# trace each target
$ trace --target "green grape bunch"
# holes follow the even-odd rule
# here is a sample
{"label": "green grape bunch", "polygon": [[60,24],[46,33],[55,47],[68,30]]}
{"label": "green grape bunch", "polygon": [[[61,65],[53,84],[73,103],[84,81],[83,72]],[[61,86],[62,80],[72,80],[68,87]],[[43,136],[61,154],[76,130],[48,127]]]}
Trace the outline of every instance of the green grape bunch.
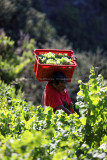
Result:
{"label": "green grape bunch", "polygon": [[61,54],[62,53],[57,54],[50,52],[44,54],[40,54],[38,55],[39,61],[39,63],[43,64],[47,64],[60,65],[72,65],[72,62],[71,57],[68,56],[67,53]]}

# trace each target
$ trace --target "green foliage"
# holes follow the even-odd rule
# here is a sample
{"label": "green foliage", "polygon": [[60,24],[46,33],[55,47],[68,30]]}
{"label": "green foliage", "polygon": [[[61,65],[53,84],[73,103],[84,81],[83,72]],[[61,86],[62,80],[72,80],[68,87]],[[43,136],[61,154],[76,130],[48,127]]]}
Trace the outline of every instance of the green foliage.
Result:
{"label": "green foliage", "polygon": [[0,0],[0,10],[1,8],[0,17],[1,28],[3,28],[6,32],[6,34],[16,41],[17,40],[19,39],[19,33],[21,29],[25,34],[30,34],[31,39],[32,38],[35,38],[37,41],[39,46],[39,43],[43,43],[43,44],[50,39],[54,38],[55,30],[49,23],[47,19],[46,15],[41,12],[38,11],[34,8],[37,7],[37,8],[40,6],[38,6],[40,2],[37,2],[35,6],[34,3],[34,2],[30,0],[25,0],[24,2],[15,0],[14,1],[8,0],[3,0],[5,1]]}
{"label": "green foliage", "polygon": [[34,40],[36,40],[39,47],[42,46],[40,45],[50,41],[50,39],[54,39],[56,34],[55,30],[49,23],[45,14],[38,11],[32,8],[29,11],[28,16],[26,21],[26,25],[24,31],[24,32],[28,34],[29,32],[30,36],[31,37],[36,39]]}
{"label": "green foliage", "polygon": [[[51,1],[47,2],[40,0],[29,0],[25,0],[24,2],[20,0],[13,0],[15,1],[9,0],[0,0],[0,27],[4,29],[7,35],[11,37],[15,41],[19,39],[19,35],[20,30],[24,32],[25,34],[29,34],[31,38],[35,38],[37,42],[38,47],[41,48],[42,45],[48,45],[52,47],[52,43],[56,48],[60,47],[56,44],[57,38],[59,35],[61,39],[62,36],[66,36],[69,43],[73,42],[72,43],[73,48],[83,50],[94,50],[94,52],[99,45],[101,49],[103,47],[105,51],[106,49],[107,44],[106,35],[106,23],[105,25],[106,17],[106,4],[107,4],[106,0],[100,1],[102,0],[98,0],[98,2],[85,2],[87,3],[81,2],[65,2],[63,1],[60,7],[56,10],[54,5],[55,2],[52,3]],[[91,6],[88,9],[87,11],[87,6]],[[57,2],[60,4],[61,2],[62,1]],[[64,46],[60,44],[62,47]],[[47,12],[45,13],[42,12]]]}
{"label": "green foliage", "polygon": [[35,44],[35,40],[33,39],[28,40],[30,41],[24,41],[23,43],[23,47],[22,45],[23,49],[23,57],[28,58],[30,59],[33,64],[34,64],[34,55],[33,51],[34,53]]}
{"label": "green foliage", "polygon": [[[94,7],[95,4],[97,8],[94,8],[95,15],[93,15],[93,9],[87,11],[84,4],[82,11],[81,9],[82,5],[79,9],[77,5],[65,5],[61,12],[62,3],[59,10],[55,10],[50,8],[49,14],[51,10],[52,15],[50,16],[52,21],[48,21],[47,15],[41,11],[44,9],[44,1],[40,0],[27,0],[23,1],[19,0],[0,0],[0,27],[3,28],[7,36],[3,36],[0,29],[0,55],[2,55],[0,58],[0,78],[6,82],[11,83],[16,85],[23,81],[23,86],[25,93],[25,97],[27,101],[32,101],[32,103],[36,105],[41,103],[41,99],[43,92],[45,83],[38,83],[37,80],[35,82],[35,76],[33,71],[34,61],[34,57],[33,53],[35,48],[68,49],[73,49],[74,53],[77,57],[77,61],[78,65],[75,69],[71,83],[68,83],[68,89],[73,102],[77,101],[76,100],[76,94],[79,88],[77,83],[78,79],[83,79],[86,83],[87,79],[88,81],[89,69],[92,64],[96,69],[98,73],[103,75],[106,82],[107,76],[107,66],[106,59],[107,52],[104,56],[104,50],[106,47],[107,37],[105,33],[106,29],[106,25],[104,24],[106,15],[106,0],[100,0],[93,2],[93,6],[90,5],[90,7]],[[90,51],[97,46],[101,46],[102,51],[98,52],[96,49],[94,53]],[[79,52],[82,48],[89,48],[89,53],[83,51]],[[74,47],[79,49],[74,51]],[[56,2],[51,2],[49,6],[54,3]],[[24,79],[19,77],[23,75]],[[21,32],[24,34],[20,37]],[[54,27],[52,26],[54,21]],[[4,44],[6,40],[6,45]],[[76,2],[72,2],[73,4]]]}
{"label": "green foliage", "polygon": [[[107,116],[107,86],[104,86],[104,81],[102,76],[100,75],[97,77],[96,78],[95,72],[93,66],[90,71],[89,81],[88,83],[84,83],[81,81],[79,81],[80,85],[80,90],[78,93],[76,106],[78,107],[81,115],[81,118],[85,126],[84,127],[84,132],[86,135],[85,140],[86,138],[86,142],[90,145],[93,145],[93,141],[101,141],[102,138],[107,134],[106,129],[107,131],[107,120],[106,122]],[[87,119],[86,117],[87,115]]]}
{"label": "green foliage", "polygon": [[[81,118],[75,113],[69,116],[64,112],[60,110],[54,114],[52,108],[48,107],[44,108],[41,106],[37,106],[37,107],[30,105],[19,97],[21,95],[15,96],[15,90],[12,86],[8,86],[0,81],[0,89],[0,149],[0,159],[27,159],[25,160],[35,159],[40,160],[38,159],[61,160],[68,160],[73,159],[75,160],[80,159],[82,160],[87,159],[106,160],[107,156],[107,127],[107,108],[106,110],[107,102],[107,87],[104,87],[103,80],[102,76],[95,77],[94,69],[91,67],[89,81],[87,84],[80,82],[80,90],[78,94],[78,102],[77,104],[80,109],[80,113],[82,113]],[[90,109],[90,112],[87,110]]]}
{"label": "green foliage", "polygon": [[1,24],[1,28],[3,28],[6,32],[7,35],[11,37],[15,40],[19,38],[19,33],[20,29],[24,29],[25,23],[26,25],[26,20],[29,8],[30,8],[30,0],[25,0],[24,2],[19,0],[20,1],[14,0],[15,1],[7,0],[3,0],[5,1],[0,0],[0,10],[1,10],[0,14]]}
{"label": "green foliage", "polygon": [[9,83],[17,78],[22,72],[25,66],[29,63],[30,63],[30,59],[24,59],[24,57],[20,57],[16,55],[15,55],[14,51],[15,53],[14,45],[14,41],[11,40],[10,37],[7,37],[4,32],[0,35],[0,54],[1,52],[0,61],[0,74],[1,80],[2,80],[7,83]]}
{"label": "green foliage", "polygon": [[1,31],[0,40],[0,55],[2,55],[2,58],[5,59],[9,60],[10,59],[14,57],[15,59],[15,55],[13,55],[14,49],[14,41],[11,40],[10,37],[7,37],[4,32]]}

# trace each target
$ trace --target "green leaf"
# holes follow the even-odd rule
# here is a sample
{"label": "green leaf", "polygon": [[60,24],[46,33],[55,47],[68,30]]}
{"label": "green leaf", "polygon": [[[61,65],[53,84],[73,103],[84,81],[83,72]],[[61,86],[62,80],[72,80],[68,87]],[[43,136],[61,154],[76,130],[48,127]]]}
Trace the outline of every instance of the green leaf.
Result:
{"label": "green leaf", "polygon": [[81,118],[80,119],[80,120],[82,124],[82,125],[86,125],[86,122],[87,118],[85,117]]}

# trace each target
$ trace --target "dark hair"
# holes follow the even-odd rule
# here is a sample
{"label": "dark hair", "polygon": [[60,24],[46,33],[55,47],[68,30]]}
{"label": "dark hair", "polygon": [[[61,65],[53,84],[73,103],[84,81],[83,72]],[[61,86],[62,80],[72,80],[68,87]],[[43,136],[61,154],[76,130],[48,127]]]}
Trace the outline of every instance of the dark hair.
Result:
{"label": "dark hair", "polygon": [[61,71],[57,71],[53,73],[52,76],[52,81],[51,79],[50,83],[53,83],[57,85],[60,83],[58,82],[66,83],[67,81],[66,75],[62,72]]}

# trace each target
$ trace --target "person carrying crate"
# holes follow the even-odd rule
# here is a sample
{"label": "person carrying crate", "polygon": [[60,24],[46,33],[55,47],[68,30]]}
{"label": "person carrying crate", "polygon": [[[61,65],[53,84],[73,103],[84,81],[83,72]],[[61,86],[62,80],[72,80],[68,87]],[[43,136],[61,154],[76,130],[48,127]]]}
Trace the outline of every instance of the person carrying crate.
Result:
{"label": "person carrying crate", "polygon": [[44,104],[45,106],[49,106],[53,108],[54,114],[56,110],[62,110],[69,115],[74,113],[74,109],[73,104],[69,95],[66,89],[67,79],[64,73],[60,71],[55,71],[57,72],[54,72],[52,76],[52,80],[49,81],[46,86],[44,92]]}

